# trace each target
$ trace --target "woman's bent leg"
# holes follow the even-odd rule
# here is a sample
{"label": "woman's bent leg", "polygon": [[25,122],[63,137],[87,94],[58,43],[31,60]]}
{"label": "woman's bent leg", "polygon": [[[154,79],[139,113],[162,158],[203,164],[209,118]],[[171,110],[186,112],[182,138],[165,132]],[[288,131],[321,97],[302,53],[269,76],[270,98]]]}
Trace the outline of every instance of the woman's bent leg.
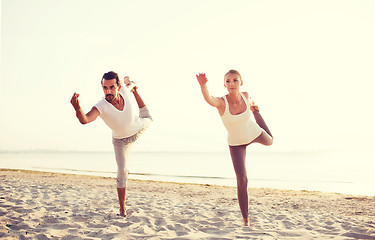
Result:
{"label": "woman's bent leg", "polygon": [[259,143],[264,145],[269,146],[273,144],[273,138],[269,135],[263,130],[261,134],[255,139],[251,142],[251,144],[254,143]]}
{"label": "woman's bent leg", "polygon": [[233,164],[236,175],[237,183],[237,190],[238,200],[241,211],[245,225],[248,225],[249,220],[248,215],[248,199],[247,186],[248,182],[245,161],[246,163],[246,145],[243,145],[239,146],[229,146],[230,150],[230,152]]}
{"label": "woman's bent leg", "polygon": [[257,124],[272,138],[273,138],[273,137],[268,127],[263,118],[259,112],[260,111],[253,111],[253,114]]}

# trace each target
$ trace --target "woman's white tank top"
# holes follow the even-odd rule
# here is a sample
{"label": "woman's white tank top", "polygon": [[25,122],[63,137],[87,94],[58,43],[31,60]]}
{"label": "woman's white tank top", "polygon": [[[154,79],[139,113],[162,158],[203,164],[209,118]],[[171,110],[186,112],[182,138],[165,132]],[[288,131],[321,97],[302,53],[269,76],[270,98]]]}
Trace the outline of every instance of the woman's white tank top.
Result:
{"label": "woman's white tank top", "polygon": [[229,110],[229,106],[227,96],[223,96],[225,103],[225,109],[224,113],[221,117],[222,121],[228,132],[228,142],[229,146],[236,146],[248,144],[256,138],[262,133],[262,129],[259,126],[251,117],[251,112],[249,104],[246,98],[241,91],[240,94],[246,105],[246,110],[242,113],[236,115],[232,115]]}

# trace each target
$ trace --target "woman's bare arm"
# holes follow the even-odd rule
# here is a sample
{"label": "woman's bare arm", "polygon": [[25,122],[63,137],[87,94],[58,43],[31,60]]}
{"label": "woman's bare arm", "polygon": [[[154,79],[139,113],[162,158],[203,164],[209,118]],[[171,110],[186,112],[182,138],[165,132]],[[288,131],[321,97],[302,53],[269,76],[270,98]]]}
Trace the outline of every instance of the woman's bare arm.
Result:
{"label": "woman's bare arm", "polygon": [[210,95],[208,90],[207,83],[207,79],[205,73],[200,73],[197,75],[196,76],[201,88],[202,94],[206,102],[210,105],[219,109],[223,105],[222,102],[221,98],[217,97],[214,97]]}

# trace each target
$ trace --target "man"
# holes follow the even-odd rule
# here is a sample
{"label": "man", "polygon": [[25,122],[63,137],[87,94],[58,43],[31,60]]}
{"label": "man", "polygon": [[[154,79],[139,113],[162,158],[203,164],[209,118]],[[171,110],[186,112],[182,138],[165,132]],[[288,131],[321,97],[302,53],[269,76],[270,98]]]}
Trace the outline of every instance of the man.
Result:
{"label": "man", "polygon": [[[126,189],[126,185],[128,177],[127,164],[132,146],[135,141],[150,124],[152,119],[147,108],[137,90],[138,86],[127,77],[124,78],[125,86],[122,86],[117,73],[111,71],[103,75],[101,82],[105,97],[96,104],[86,115],[81,108],[78,100],[79,94],[75,93],[71,98],[71,102],[76,112],[77,117],[82,124],[86,124],[96,120],[99,115],[104,121],[113,131],[112,135],[116,161],[118,166],[117,175],[117,190],[120,207],[120,216],[126,216],[125,201]],[[131,103],[135,101],[130,97],[132,91],[138,107]]]}

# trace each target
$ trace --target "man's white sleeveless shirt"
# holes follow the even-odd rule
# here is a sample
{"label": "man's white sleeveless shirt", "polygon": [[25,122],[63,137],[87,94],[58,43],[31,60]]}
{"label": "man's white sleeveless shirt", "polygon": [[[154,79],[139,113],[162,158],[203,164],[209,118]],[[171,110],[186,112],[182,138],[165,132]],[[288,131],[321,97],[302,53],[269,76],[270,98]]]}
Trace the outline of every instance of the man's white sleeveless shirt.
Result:
{"label": "man's white sleeveless shirt", "polygon": [[144,121],[141,121],[139,114],[139,109],[134,100],[130,98],[130,91],[126,86],[122,86],[119,93],[124,99],[124,107],[122,111],[121,111],[116,108],[103,97],[95,106],[100,112],[100,116],[103,120],[113,131],[112,136],[117,139],[126,138],[132,136],[140,131],[144,126]]}

